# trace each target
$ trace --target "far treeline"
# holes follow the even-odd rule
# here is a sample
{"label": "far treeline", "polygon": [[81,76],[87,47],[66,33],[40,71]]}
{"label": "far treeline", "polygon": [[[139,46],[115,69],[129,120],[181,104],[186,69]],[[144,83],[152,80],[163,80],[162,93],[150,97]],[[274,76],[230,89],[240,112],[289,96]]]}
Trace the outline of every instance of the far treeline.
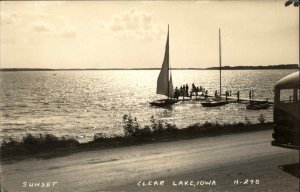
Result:
{"label": "far treeline", "polygon": [[[282,64],[280,65],[276,65],[260,66],[232,66],[234,67],[228,66],[222,66],[222,70],[241,70],[246,69],[244,70],[253,69],[299,69],[299,65],[297,64]],[[214,69],[219,70],[219,67],[212,67],[208,68],[205,69]]]}
{"label": "far treeline", "polygon": [[[90,70],[160,70],[160,68],[63,68],[59,69],[51,68],[0,68],[0,71],[71,71]],[[297,64],[281,64],[279,65],[257,66],[222,66],[222,70],[247,70],[273,69],[299,69],[299,65]],[[208,68],[172,68],[172,70],[219,70],[219,67],[210,67]]]}

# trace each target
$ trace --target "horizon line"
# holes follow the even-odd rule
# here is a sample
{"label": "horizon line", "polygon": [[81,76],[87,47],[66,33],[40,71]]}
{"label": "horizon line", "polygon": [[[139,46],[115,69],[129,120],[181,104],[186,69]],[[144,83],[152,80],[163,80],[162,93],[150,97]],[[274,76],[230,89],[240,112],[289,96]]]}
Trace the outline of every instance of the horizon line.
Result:
{"label": "horizon line", "polygon": [[[138,67],[128,68],[121,68],[123,67],[117,68],[54,68],[26,67],[19,67],[5,68],[1,68],[0,66],[0,71],[4,71],[15,70],[15,71],[20,70],[54,70],[52,71],[59,70],[158,70],[162,68],[158,67],[144,67],[136,68]],[[222,66],[222,69],[226,70],[227,69],[258,69],[262,68],[269,69],[295,69],[299,68],[299,64],[278,64],[276,65],[267,65],[247,66]],[[200,70],[215,69],[219,69],[219,67],[206,67],[202,68],[198,67],[175,67],[170,69],[175,70]]]}

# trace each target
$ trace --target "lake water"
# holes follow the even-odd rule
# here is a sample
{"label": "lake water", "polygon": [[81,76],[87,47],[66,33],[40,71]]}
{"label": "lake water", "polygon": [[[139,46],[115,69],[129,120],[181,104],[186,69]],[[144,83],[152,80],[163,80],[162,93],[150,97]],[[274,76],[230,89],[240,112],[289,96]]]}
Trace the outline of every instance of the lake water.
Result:
{"label": "lake water", "polygon": [[[99,70],[97,71],[64,71],[0,72],[0,113],[1,138],[12,136],[19,137],[29,133],[52,133],[58,136],[67,135],[76,137],[80,141],[91,140],[94,134],[101,133],[110,135],[123,134],[123,130],[121,124],[123,115],[129,113],[138,118],[139,123],[143,125],[148,124],[151,116],[169,122],[174,123],[180,128],[194,123],[215,122],[223,123],[244,122],[246,117],[252,122],[258,122],[257,118],[262,113],[267,121],[272,121],[272,109],[255,111],[247,110],[243,104],[229,104],[224,106],[212,108],[203,108],[199,101],[193,101],[179,102],[169,109],[152,107],[147,102],[164,97],[155,94],[158,70]],[[238,89],[242,97],[247,97],[250,89],[254,90],[255,98],[266,98],[273,99],[273,87],[276,81],[297,70],[223,70],[222,75],[223,90],[231,90],[234,94]],[[197,86],[203,86],[211,95],[219,86],[219,70],[173,70],[172,74],[174,87],[188,83],[190,87],[193,82]]]}

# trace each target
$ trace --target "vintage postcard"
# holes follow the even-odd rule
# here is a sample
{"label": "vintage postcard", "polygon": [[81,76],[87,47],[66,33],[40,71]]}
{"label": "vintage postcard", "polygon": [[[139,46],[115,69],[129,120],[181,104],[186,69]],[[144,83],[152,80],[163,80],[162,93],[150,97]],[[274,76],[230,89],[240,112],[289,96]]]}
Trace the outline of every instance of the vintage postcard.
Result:
{"label": "vintage postcard", "polygon": [[299,85],[299,0],[268,0],[264,1],[234,0],[201,0],[197,1],[0,1],[0,108],[1,192],[101,192],[122,191],[126,192],[145,191],[166,192],[181,191],[240,192],[285,191],[294,192],[299,191],[299,123],[300,92]]}

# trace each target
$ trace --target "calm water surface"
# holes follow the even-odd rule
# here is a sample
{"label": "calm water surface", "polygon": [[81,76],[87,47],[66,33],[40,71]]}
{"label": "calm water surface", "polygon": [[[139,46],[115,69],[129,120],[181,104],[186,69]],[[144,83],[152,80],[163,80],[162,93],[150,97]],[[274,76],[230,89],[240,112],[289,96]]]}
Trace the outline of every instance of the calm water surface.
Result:
{"label": "calm water surface", "polygon": [[[124,114],[132,113],[142,125],[148,124],[151,116],[173,123],[181,128],[194,123],[215,122],[223,123],[244,122],[246,117],[252,122],[258,122],[257,118],[260,114],[264,115],[267,121],[272,121],[272,109],[256,111],[247,110],[243,104],[231,104],[214,108],[203,108],[198,101],[179,102],[169,109],[151,107],[147,102],[165,97],[156,94],[156,82],[159,70],[110,70],[108,71],[55,71],[13,72],[0,72],[0,115],[1,137],[20,137],[29,132],[34,133],[52,133],[59,136],[66,135],[74,136],[82,141],[90,140],[95,133],[104,133],[110,135],[123,134],[121,122]],[[241,97],[247,97],[250,89],[254,90],[255,98],[266,98],[273,99],[273,87],[276,81],[296,70],[224,70],[222,74],[223,78],[223,90],[231,90],[234,94],[238,89],[241,93]],[[191,88],[191,83],[207,88],[210,95],[219,88],[219,70],[173,70],[172,74],[174,87],[188,83]]]}

